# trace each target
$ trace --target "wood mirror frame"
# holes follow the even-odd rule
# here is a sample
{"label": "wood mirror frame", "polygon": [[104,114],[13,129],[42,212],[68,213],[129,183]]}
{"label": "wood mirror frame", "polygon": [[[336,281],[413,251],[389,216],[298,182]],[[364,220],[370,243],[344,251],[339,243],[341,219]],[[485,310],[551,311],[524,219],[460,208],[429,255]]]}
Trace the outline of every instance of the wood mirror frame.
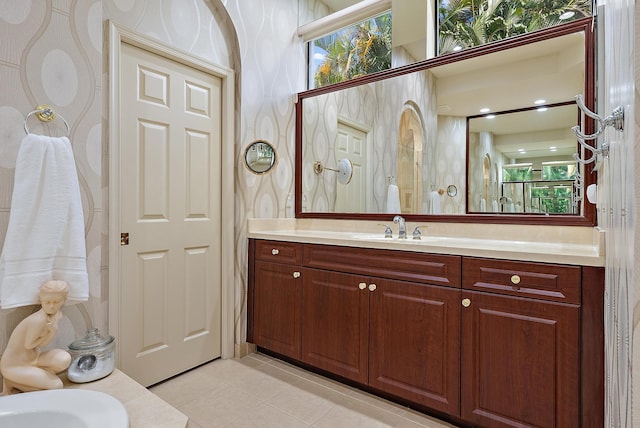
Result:
{"label": "wood mirror frame", "polygon": [[[590,17],[542,30],[461,51],[456,53],[434,58],[347,81],[299,93],[296,105],[295,162],[295,218],[351,219],[387,221],[394,214],[374,213],[353,213],[309,212],[302,212],[302,177],[303,111],[302,100],[315,96],[350,88],[469,59],[573,33],[584,32],[585,47],[584,86],[583,96],[586,107],[595,112],[595,19]],[[576,215],[529,215],[518,213],[427,214],[402,214],[407,221],[420,222],[494,223],[569,226],[596,226],[596,206],[587,202],[585,196],[580,214]],[[597,174],[593,170],[594,164],[583,166],[583,196],[589,185],[597,182]],[[594,129],[594,120],[584,117],[583,130],[590,134]],[[467,158],[466,177],[470,173]],[[578,151],[578,142],[575,149]]]}

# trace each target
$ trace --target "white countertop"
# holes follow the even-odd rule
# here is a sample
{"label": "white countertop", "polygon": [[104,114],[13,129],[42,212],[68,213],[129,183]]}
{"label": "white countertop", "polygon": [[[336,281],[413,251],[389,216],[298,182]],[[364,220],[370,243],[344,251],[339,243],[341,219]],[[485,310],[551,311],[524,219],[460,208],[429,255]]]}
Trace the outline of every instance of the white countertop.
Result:
{"label": "white countertop", "polygon": [[[375,221],[330,220],[314,219],[248,219],[248,238],[371,248],[470,256],[589,266],[604,266],[604,232],[598,228],[557,226],[450,223],[419,223],[407,222],[406,226],[408,239],[397,239],[398,226],[389,222],[393,232],[393,238],[384,238],[385,226]],[[412,233],[415,226],[420,226],[422,233],[422,240],[412,240]]]}

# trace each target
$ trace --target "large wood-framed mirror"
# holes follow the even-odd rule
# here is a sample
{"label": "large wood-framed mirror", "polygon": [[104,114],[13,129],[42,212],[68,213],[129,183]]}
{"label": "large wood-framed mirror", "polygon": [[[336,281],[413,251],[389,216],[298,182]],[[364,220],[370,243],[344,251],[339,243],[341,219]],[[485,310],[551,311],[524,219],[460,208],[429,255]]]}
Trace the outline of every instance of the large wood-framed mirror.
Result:
{"label": "large wood-framed mirror", "polygon": [[[582,94],[588,108],[595,110],[595,58],[593,21],[589,18],[364,77],[347,82],[299,93],[296,111],[296,216],[303,218],[370,219],[387,220],[399,204],[402,216],[412,221],[490,222],[592,226],[596,224],[595,207],[583,200],[584,188],[597,180],[592,165],[573,164],[571,176],[552,184],[556,189],[545,195],[542,186],[542,172],[555,162],[570,164],[578,145],[570,130],[581,120],[574,96]],[[353,205],[341,203],[336,211],[336,193],[340,190],[333,175],[313,174],[314,161],[331,166],[344,157],[352,160],[354,178],[349,193],[360,197],[349,198]],[[528,163],[508,150],[536,151],[543,144],[557,150],[546,159],[541,155],[531,162],[536,175],[520,182],[520,190],[514,183],[519,180],[504,181],[505,172],[516,170],[508,164]],[[519,130],[481,129],[487,114],[495,114],[495,126],[511,117],[528,125]],[[553,120],[533,115],[546,107]],[[458,191],[452,196],[445,190],[453,185]],[[396,204],[388,204],[396,192],[400,201]],[[484,149],[479,149],[478,139],[484,140]],[[583,125],[588,130],[592,125],[589,119]],[[412,173],[405,164],[410,157]],[[566,185],[574,188],[569,196]]]}

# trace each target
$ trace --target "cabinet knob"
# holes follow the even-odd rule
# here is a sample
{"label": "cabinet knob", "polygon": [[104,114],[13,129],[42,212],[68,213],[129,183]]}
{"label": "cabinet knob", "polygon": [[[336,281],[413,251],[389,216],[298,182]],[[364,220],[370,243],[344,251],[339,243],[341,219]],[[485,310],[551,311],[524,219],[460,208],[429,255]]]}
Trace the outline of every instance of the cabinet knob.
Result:
{"label": "cabinet knob", "polygon": [[465,307],[465,308],[470,306],[471,304],[471,300],[467,298],[466,298],[462,300],[462,306]]}
{"label": "cabinet knob", "polygon": [[519,275],[514,275],[510,277],[511,281],[515,286],[521,282],[521,279]]}
{"label": "cabinet knob", "polygon": [[359,284],[359,288],[360,290],[364,290],[367,286],[366,283],[362,282],[360,283]]}
{"label": "cabinet knob", "polygon": [[273,248],[271,252],[272,254],[273,255],[277,255],[279,254],[279,250],[274,248],[274,250]]}
{"label": "cabinet knob", "polygon": [[368,287],[370,291],[375,291],[377,287],[375,283],[374,285],[373,283],[368,286],[370,287]]}
{"label": "cabinet knob", "polygon": [[294,271],[296,272],[293,272],[293,278],[299,278],[301,275],[302,274],[298,271]]}

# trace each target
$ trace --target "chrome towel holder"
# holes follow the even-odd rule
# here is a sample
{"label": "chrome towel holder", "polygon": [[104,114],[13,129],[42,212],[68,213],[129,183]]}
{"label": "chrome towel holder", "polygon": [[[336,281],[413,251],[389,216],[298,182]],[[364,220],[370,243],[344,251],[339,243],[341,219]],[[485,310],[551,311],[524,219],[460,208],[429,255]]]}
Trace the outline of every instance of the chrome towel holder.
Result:
{"label": "chrome towel holder", "polygon": [[597,161],[599,155],[607,159],[609,155],[609,143],[604,142],[598,147],[597,142],[593,145],[587,144],[585,140],[595,140],[604,133],[606,127],[610,126],[619,131],[624,131],[624,109],[621,107],[617,107],[613,110],[612,114],[604,118],[591,111],[585,105],[581,94],[575,96],[577,105],[583,114],[595,120],[597,123],[598,129],[592,134],[585,134],[581,131],[580,126],[575,126],[571,128],[574,132],[581,147],[586,150],[592,153],[591,157],[583,160],[577,152],[573,156],[576,161],[584,165]]}
{"label": "chrome towel holder", "polygon": [[66,136],[69,136],[70,132],[70,128],[67,122],[61,115],[57,115],[53,109],[47,105],[38,105],[34,110],[27,114],[24,121],[24,129],[26,134],[30,134],[27,124],[29,118],[34,115],[42,122],[49,122],[53,121],[57,117],[62,120],[66,128]]}

